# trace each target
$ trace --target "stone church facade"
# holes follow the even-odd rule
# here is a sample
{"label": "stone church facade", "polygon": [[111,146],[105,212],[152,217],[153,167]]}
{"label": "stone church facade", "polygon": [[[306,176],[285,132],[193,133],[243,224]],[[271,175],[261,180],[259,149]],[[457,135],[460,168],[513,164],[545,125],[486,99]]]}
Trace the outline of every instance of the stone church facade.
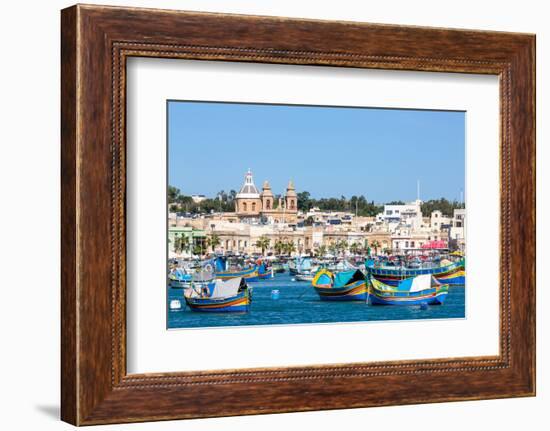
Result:
{"label": "stone church facade", "polygon": [[252,172],[248,170],[243,184],[235,199],[235,212],[239,219],[257,219],[264,218],[271,223],[296,223],[298,210],[297,196],[293,182],[289,180],[285,195],[276,200],[269,183],[267,180],[263,183],[262,192],[258,190],[254,183]]}

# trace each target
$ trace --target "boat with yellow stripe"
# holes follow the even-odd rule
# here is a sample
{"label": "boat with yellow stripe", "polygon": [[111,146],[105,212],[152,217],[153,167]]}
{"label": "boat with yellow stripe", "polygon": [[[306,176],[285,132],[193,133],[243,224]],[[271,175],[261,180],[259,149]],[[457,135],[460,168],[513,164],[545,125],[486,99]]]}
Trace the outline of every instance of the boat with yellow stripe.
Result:
{"label": "boat with yellow stripe", "polygon": [[244,268],[234,268],[230,269],[226,258],[222,257],[217,257],[215,261],[215,278],[222,280],[227,280],[240,277],[244,279],[249,282],[254,281],[258,281],[259,277],[259,266],[254,264],[248,267]]}
{"label": "boat with yellow stripe", "polygon": [[312,281],[312,285],[321,299],[325,301],[366,301],[368,290],[366,276],[359,270],[353,270],[336,273],[331,272],[327,269],[320,269],[315,275]]}
{"label": "boat with yellow stripe", "polygon": [[187,304],[192,311],[205,312],[248,312],[250,307],[252,292],[243,277],[226,280],[217,280],[214,282],[203,285],[197,285],[193,284],[190,288],[185,290],[184,297]]}
{"label": "boat with yellow stripe", "polygon": [[374,305],[442,305],[448,293],[449,285],[440,283],[433,275],[426,274],[401,281],[397,286],[391,286],[381,282],[372,277],[370,281],[369,298],[369,302]]}
{"label": "boat with yellow stripe", "polygon": [[455,262],[443,262],[442,265],[429,268],[417,268],[413,269],[403,268],[390,268],[377,266],[373,260],[369,260],[365,263],[365,267],[370,277],[382,282],[387,285],[396,286],[403,280],[423,275],[433,275],[439,282],[450,285],[465,285],[465,259],[463,258]]}

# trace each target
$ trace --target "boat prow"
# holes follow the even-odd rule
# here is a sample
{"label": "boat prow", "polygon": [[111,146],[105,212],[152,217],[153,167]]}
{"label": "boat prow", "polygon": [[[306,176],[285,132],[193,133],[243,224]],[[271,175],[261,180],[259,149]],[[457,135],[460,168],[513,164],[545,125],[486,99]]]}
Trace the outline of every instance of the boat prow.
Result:
{"label": "boat prow", "polygon": [[347,271],[334,274],[330,271],[326,269],[321,269],[315,275],[313,279],[312,284],[318,295],[321,300],[332,301],[366,301],[368,290],[366,277],[361,271],[357,270]]}

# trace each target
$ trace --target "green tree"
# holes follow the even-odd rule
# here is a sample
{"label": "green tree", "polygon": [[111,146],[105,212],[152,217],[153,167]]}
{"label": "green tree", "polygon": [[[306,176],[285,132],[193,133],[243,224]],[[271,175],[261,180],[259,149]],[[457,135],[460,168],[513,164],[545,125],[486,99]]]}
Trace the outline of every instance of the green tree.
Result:
{"label": "green tree", "polygon": [[379,242],[380,241],[374,240],[371,244],[374,249],[375,253],[376,256],[378,253],[378,248],[381,246]]}
{"label": "green tree", "polygon": [[304,191],[302,192],[297,193],[297,205],[299,209],[303,211],[307,211],[311,209],[312,205],[311,206],[310,193],[306,191]]}
{"label": "green tree", "polygon": [[341,254],[345,252],[348,248],[348,244],[347,241],[343,240],[338,240],[336,244],[336,250]]}
{"label": "green tree", "polygon": [[269,248],[270,243],[270,239],[266,236],[262,236],[256,241],[255,246],[261,249],[262,256],[263,255],[265,255],[265,251]]}
{"label": "green tree", "polygon": [[180,190],[178,188],[169,185],[168,188],[168,202],[170,203],[172,203],[176,202],[180,194]]}
{"label": "green tree", "polygon": [[424,202],[421,207],[421,210],[424,216],[430,216],[432,212],[437,210],[441,211],[443,215],[448,217],[452,217],[455,209],[461,209],[465,207],[464,203],[456,201],[450,201],[442,197],[443,198],[438,199],[434,199]]}
{"label": "green tree", "polygon": [[285,255],[286,254],[291,255],[292,253],[296,251],[296,249],[295,245],[293,241],[290,241],[284,244]]}
{"label": "green tree", "polygon": [[360,245],[354,242],[350,245],[349,249],[352,254],[359,254],[360,249],[361,249]]}
{"label": "green tree", "polygon": [[212,251],[214,251],[216,247],[220,245],[221,244],[221,240],[218,234],[212,233],[207,239],[207,244],[211,247]]}
{"label": "green tree", "polygon": [[277,255],[281,255],[284,251],[285,249],[285,245],[282,241],[278,240],[274,245],[274,249]]}
{"label": "green tree", "polygon": [[321,245],[316,251],[316,256],[319,257],[324,257],[327,251],[327,247],[323,245]]}
{"label": "green tree", "polygon": [[189,247],[189,238],[181,232],[179,236],[176,232],[175,236],[174,241],[174,249],[176,253],[182,253],[183,251],[187,251]]}

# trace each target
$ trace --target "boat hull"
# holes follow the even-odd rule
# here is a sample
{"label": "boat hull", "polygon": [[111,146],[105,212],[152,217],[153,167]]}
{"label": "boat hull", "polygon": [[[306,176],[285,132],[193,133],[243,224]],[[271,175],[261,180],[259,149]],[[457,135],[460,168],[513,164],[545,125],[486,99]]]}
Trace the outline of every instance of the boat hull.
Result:
{"label": "boat hull", "polygon": [[400,306],[421,305],[442,305],[446,298],[448,291],[444,291],[442,292],[433,292],[435,293],[406,297],[391,297],[385,296],[375,293],[371,293],[369,296],[369,302],[373,305],[396,305]]}
{"label": "boat hull", "polygon": [[340,288],[315,286],[314,287],[320,299],[324,301],[366,301],[368,292],[366,281],[362,280]]}
{"label": "boat hull", "polygon": [[256,281],[259,279],[258,269],[257,267],[253,267],[240,271],[236,271],[234,272],[230,271],[216,272],[214,276],[218,279],[225,280],[240,277],[244,278],[247,282]]}
{"label": "boat hull", "polygon": [[187,288],[191,286],[191,280],[186,281],[182,280],[169,280],[169,287],[175,289],[183,289]]}
{"label": "boat hull", "polygon": [[250,305],[250,295],[246,292],[242,292],[234,297],[216,300],[205,298],[185,298],[187,304],[192,311],[201,312],[221,313],[236,312],[248,312]]}
{"label": "boat hull", "polygon": [[382,283],[392,286],[397,286],[402,280],[422,275],[430,274],[437,279],[440,283],[450,285],[465,285],[465,271],[464,260],[459,261],[443,267],[433,268],[407,269],[398,269],[378,268],[370,266],[366,268],[369,274],[370,275]]}

